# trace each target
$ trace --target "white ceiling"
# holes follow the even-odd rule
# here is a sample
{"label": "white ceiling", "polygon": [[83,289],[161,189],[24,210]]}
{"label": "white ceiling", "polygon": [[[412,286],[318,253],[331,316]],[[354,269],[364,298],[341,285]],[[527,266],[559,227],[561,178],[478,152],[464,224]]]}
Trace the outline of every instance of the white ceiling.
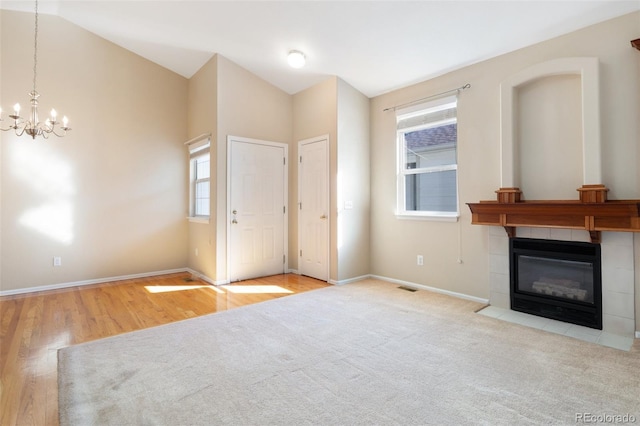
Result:
{"label": "white ceiling", "polygon": [[[337,75],[366,95],[371,97],[402,87],[605,20],[640,9],[640,0],[488,1],[483,0],[381,1],[194,1],[146,0],[93,1],[40,0],[39,12],[54,14],[186,77],[190,77],[217,52],[292,95],[333,75]],[[292,49],[302,50],[307,56],[307,65],[302,69],[288,68],[285,55]],[[1,9],[34,11],[34,0],[2,1]]]}

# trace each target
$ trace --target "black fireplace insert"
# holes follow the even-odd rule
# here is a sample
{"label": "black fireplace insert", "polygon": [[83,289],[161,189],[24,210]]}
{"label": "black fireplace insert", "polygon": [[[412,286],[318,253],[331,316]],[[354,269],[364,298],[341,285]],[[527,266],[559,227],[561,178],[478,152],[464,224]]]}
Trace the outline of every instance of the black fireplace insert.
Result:
{"label": "black fireplace insert", "polygon": [[602,330],[602,299],[601,258],[600,245],[591,243],[521,238],[510,238],[510,249],[511,309],[522,312]]}

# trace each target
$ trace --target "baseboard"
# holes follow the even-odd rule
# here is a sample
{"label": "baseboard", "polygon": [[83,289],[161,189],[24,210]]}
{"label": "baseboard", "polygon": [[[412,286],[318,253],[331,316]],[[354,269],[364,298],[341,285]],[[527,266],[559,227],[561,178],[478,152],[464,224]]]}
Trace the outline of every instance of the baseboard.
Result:
{"label": "baseboard", "polygon": [[215,286],[228,284],[231,282],[228,280],[215,280],[197,271],[190,268],[185,268],[186,272],[188,272],[195,277]]}
{"label": "baseboard", "polygon": [[364,275],[360,276],[344,280],[328,280],[328,283],[335,285],[343,285],[363,280],[372,277],[371,275]]}
{"label": "baseboard", "polygon": [[[117,281],[183,272],[187,272],[204,281],[214,285],[220,285],[229,284],[229,280],[215,280],[207,276],[189,268],[174,269],[111,277],[56,284],[43,286],[12,290],[0,291],[0,297],[60,289]],[[344,280],[328,280],[329,283],[335,285],[343,285],[363,280],[369,278],[379,279],[385,281],[398,284],[448,295],[485,304],[489,303],[488,299],[479,298],[477,297],[424,285],[377,275],[364,275]],[[640,338],[640,331],[635,331],[636,338]],[[290,270],[291,273],[298,273],[294,270]]]}
{"label": "baseboard", "polygon": [[184,272],[194,273],[187,268],[180,268],[176,269],[150,272],[110,277],[55,284],[42,286],[25,288],[12,290],[0,291],[0,297],[32,293],[35,292],[55,290],[90,285],[95,284],[99,284],[116,281],[162,275]]}
{"label": "baseboard", "polygon": [[489,299],[480,298],[473,296],[451,291],[438,288],[401,280],[375,275],[370,275],[371,278],[379,279],[381,280],[419,289],[426,290],[438,293],[443,294],[462,299],[469,300],[480,303],[485,304],[489,303]]}

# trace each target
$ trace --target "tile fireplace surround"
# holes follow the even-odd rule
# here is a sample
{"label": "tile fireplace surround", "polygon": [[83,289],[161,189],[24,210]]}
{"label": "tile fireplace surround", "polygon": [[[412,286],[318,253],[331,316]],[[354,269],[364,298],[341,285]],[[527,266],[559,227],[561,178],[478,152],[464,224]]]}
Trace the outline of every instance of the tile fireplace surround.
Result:
{"label": "tile fireplace surround", "polygon": [[[634,299],[635,295],[634,280],[634,258],[633,233],[627,232],[603,232],[601,244],[602,276],[602,294],[603,332],[615,335],[633,339],[635,331],[635,316]],[[490,304],[495,307],[505,309],[510,309],[509,244],[509,239],[503,228],[499,227],[489,226],[490,286]],[[539,228],[529,228],[523,227],[517,229],[516,237],[572,241],[590,242],[589,232],[567,229]]]}

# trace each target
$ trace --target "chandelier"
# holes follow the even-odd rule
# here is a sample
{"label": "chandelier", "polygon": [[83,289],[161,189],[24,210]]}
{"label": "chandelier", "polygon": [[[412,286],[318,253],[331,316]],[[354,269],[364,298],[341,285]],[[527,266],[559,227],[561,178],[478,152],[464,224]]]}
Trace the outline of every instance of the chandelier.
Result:
{"label": "chandelier", "polygon": [[[38,136],[42,136],[46,139],[52,134],[61,137],[65,136],[67,131],[72,130],[68,125],[68,120],[65,115],[62,119],[62,124],[57,119],[57,112],[52,108],[49,119],[48,117],[45,122],[40,122],[38,116],[38,102],[39,94],[36,89],[37,65],[38,41],[38,1],[36,0],[35,5],[34,57],[33,74],[33,90],[29,93],[31,109],[28,121],[24,119],[20,116],[20,107],[19,103],[15,103],[13,113],[8,116],[13,122],[7,127],[2,127],[0,123],[0,130],[5,131],[14,130],[17,136],[21,136],[26,133],[34,139]],[[0,122],[5,121],[2,119],[2,110],[0,107]]]}

